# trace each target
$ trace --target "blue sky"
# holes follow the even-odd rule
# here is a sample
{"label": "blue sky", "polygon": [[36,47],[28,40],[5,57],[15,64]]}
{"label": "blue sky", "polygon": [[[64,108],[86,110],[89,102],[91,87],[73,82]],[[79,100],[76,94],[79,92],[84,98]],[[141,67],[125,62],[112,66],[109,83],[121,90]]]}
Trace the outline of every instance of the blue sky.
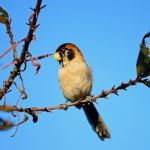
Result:
{"label": "blue sky", "polygon": [[[150,31],[149,0],[125,0],[121,1],[117,0],[112,1],[106,0],[78,0],[74,1],[66,0],[61,1],[57,0],[53,1],[43,0],[43,4],[47,4],[47,7],[41,11],[38,22],[40,25],[35,33],[37,40],[31,44],[29,49],[33,56],[37,56],[54,52],[59,45],[66,42],[73,42],[81,49],[87,62],[93,71],[94,80],[92,94],[99,94],[102,89],[109,89],[114,85],[118,85],[123,81],[125,82],[136,77],[136,72],[135,65],[139,50],[139,45],[144,34]],[[102,99],[98,100],[99,104],[97,108],[102,116],[110,131],[111,135],[111,139],[103,142],[98,139],[97,135],[93,132],[84,115],[82,110],[80,111],[73,107],[65,111],[58,110],[51,113],[43,113],[39,114],[39,120],[37,124],[32,123],[32,118],[26,123],[20,126],[16,135],[14,138],[10,137],[16,129],[12,129],[5,132],[0,132],[1,146],[4,150],[13,149],[18,150],[35,149],[39,150],[44,149],[58,149],[69,150],[84,149],[88,150],[95,149],[103,149],[107,150],[112,149],[119,150],[134,149],[138,150],[150,148],[150,128],[149,109],[150,103],[149,99],[150,95],[150,89],[140,83],[137,86],[131,87],[126,91],[120,91],[118,96],[114,95],[110,95],[108,100]],[[57,74],[59,66],[57,62],[52,57],[40,61],[42,67],[38,75],[34,75],[35,68],[29,63],[28,67],[23,76],[27,93],[28,93],[28,100],[20,101],[19,107],[29,107],[36,106],[38,107],[55,105],[65,102],[59,87],[57,79]],[[12,30],[16,41],[18,41],[26,36],[28,29],[26,24],[31,13],[30,7],[35,7],[35,0],[15,0],[11,2],[8,0],[0,0],[0,5],[7,10],[12,20]],[[8,38],[6,34],[4,25],[0,25],[0,53],[10,46]],[[12,92],[7,95],[7,104],[14,105],[20,95],[12,85]],[[2,85],[2,81],[6,80],[12,67],[0,72],[0,85]],[[1,67],[12,59],[12,53],[0,60]],[[18,120],[12,118],[10,114],[5,114],[1,113],[0,115],[15,122]],[[20,53],[22,45],[17,46],[18,55]]]}

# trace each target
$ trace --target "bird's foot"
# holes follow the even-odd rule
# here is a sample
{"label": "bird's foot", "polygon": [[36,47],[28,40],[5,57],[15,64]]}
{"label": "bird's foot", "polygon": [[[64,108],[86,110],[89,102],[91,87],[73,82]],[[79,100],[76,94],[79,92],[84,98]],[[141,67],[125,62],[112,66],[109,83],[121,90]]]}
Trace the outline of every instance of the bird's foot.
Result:
{"label": "bird's foot", "polygon": [[65,112],[67,110],[69,106],[68,105],[68,101],[70,100],[66,100],[64,104],[63,103],[64,107]]}

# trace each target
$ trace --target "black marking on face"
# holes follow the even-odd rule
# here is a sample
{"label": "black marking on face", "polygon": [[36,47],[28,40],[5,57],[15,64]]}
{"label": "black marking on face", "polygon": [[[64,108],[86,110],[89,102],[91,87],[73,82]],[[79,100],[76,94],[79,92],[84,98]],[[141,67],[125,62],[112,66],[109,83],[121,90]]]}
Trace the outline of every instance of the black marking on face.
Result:
{"label": "black marking on face", "polygon": [[65,53],[67,58],[69,59],[67,60],[72,60],[75,56],[74,51],[71,49],[66,49]]}
{"label": "black marking on face", "polygon": [[60,56],[60,57],[65,58],[69,59],[67,60],[72,60],[75,56],[74,51],[71,49],[66,48],[62,48],[62,50],[61,48],[59,52]]}

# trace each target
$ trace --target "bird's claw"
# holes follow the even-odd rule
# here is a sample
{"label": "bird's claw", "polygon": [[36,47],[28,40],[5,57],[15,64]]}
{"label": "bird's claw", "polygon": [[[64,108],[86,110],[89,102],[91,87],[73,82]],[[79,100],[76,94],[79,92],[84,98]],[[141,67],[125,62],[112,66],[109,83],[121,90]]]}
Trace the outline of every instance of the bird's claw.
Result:
{"label": "bird's claw", "polygon": [[66,111],[68,108],[69,107],[67,103],[68,103],[68,101],[67,99],[63,105],[64,105],[64,110]]}

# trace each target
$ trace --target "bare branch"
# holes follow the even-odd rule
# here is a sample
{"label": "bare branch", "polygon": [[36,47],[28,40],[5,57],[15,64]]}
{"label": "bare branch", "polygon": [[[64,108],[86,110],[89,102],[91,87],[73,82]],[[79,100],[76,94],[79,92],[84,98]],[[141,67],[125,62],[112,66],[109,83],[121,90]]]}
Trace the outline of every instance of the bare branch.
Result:
{"label": "bare branch", "polygon": [[11,71],[9,78],[8,78],[6,82],[5,80],[5,84],[0,90],[0,101],[7,92],[12,84],[14,80],[18,74],[18,72],[20,72],[21,67],[25,60],[26,54],[28,50],[30,42],[32,41],[33,33],[34,32],[36,27],[37,27],[36,23],[37,23],[38,16],[41,9],[41,6],[42,0],[37,0],[36,6],[32,15],[32,20],[30,17],[30,27],[28,33],[24,42],[24,43],[21,54],[18,60],[18,63],[14,65],[13,71]]}
{"label": "bare branch", "polygon": [[[109,90],[103,90],[100,94],[93,96],[87,96],[86,99],[78,101],[77,101],[70,103],[67,104],[67,108],[71,107],[72,106],[80,105],[84,105],[85,103],[96,102],[97,99],[102,98],[107,98],[109,94],[114,94],[118,95],[118,93],[120,90],[124,90],[131,86],[133,86],[137,84],[138,83],[144,83],[147,79],[144,78],[150,75],[142,75],[144,76],[137,77],[137,78],[133,80],[129,80],[129,81],[125,83],[121,83],[120,85],[116,87],[114,86]],[[37,122],[36,118],[37,120],[36,112],[51,112],[55,110],[61,110],[59,109],[66,110],[66,102],[65,104],[55,105],[57,106],[43,107],[37,107],[25,108],[21,108],[12,106],[11,110],[9,105],[9,110],[14,111],[21,112],[25,112],[31,115],[32,115],[34,121],[34,118]],[[0,108],[2,107],[1,105]]]}

